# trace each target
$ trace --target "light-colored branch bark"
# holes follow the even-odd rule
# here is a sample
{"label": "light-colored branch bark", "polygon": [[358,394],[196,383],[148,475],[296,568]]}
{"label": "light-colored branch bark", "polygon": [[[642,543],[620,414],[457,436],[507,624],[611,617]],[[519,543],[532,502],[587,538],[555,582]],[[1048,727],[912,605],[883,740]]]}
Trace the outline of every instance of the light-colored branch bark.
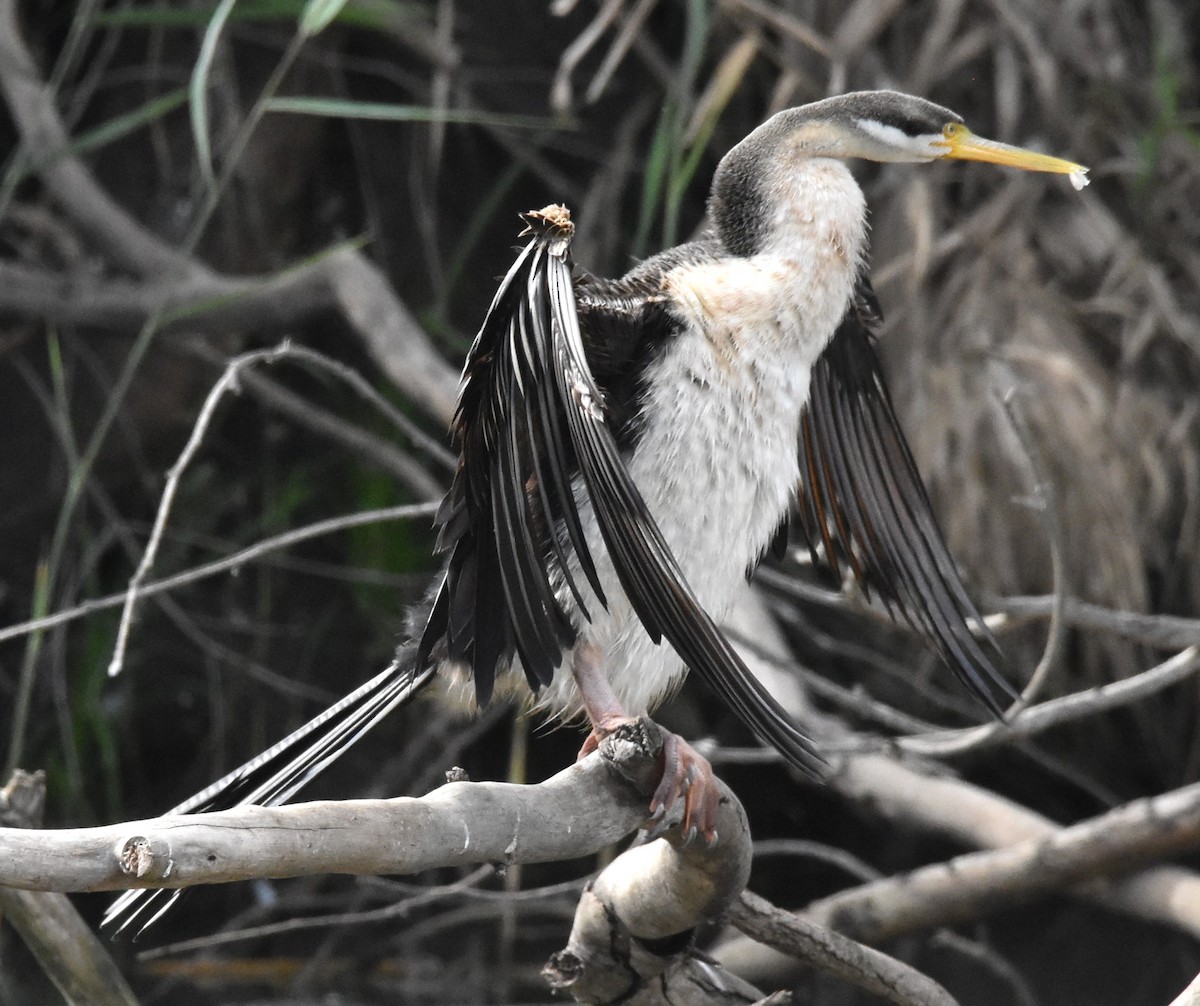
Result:
{"label": "light-colored branch bark", "polygon": [[[112,958],[66,896],[58,893],[14,890],[0,886],[0,917],[12,925],[70,1006],[136,1006],[136,998]],[[0,795],[0,836],[5,828],[29,828],[39,823],[46,784],[43,773],[28,773],[18,770]]]}
{"label": "light-colored branch bark", "polygon": [[[966,781],[922,771],[920,767],[880,755],[846,757],[829,780],[829,785],[857,804],[903,827],[936,833],[963,845],[996,849],[1001,856],[1015,846],[1030,848],[1054,841],[1062,826],[1018,804]],[[1055,890],[1104,907],[1109,910],[1172,927],[1200,940],[1200,875],[1176,865],[1151,865],[1115,876],[1104,876],[1080,882],[1055,881]],[[726,940],[716,952],[717,958],[757,985],[783,983],[796,966],[793,957],[766,946],[752,934]],[[896,903],[879,890],[873,904],[889,919],[907,903],[908,892]],[[942,867],[952,889],[957,883],[952,861]],[[946,919],[928,919],[925,925],[938,925]],[[851,891],[866,892],[873,889],[868,885]],[[1029,897],[1042,892],[1032,890],[1021,896]],[[865,934],[855,933],[856,937],[872,942]],[[847,890],[846,898],[858,898]]]}
{"label": "light-colored branch bark", "polygon": [[367,350],[395,386],[426,413],[448,427],[457,401],[459,374],[434,347],[412,314],[399,298],[381,270],[358,251],[348,251],[331,260],[328,269],[330,286],[342,313],[363,341]]}
{"label": "light-colored branch bark", "polygon": [[[1050,840],[1062,826],[1009,799],[962,780],[922,770],[921,764],[902,762],[879,754],[845,758],[831,776],[829,784],[855,803],[865,806],[888,820],[939,834],[964,846],[1001,849],[1023,842]],[[1200,875],[1177,866],[1148,866],[1118,878],[1097,880],[1071,888],[1069,893],[1143,919],[1168,924],[1200,940]]]}
{"label": "light-colored branch bark", "polygon": [[137,1006],[137,999],[115,963],[95,933],[64,894],[15,890],[0,888],[0,915],[12,925],[69,1006]]}
{"label": "light-colored branch bark", "polygon": [[458,374],[430,343],[422,328],[377,267],[355,248],[343,247],[317,260],[263,277],[229,277],[207,272],[184,277],[138,280],[51,273],[14,262],[0,262],[0,310],[70,324],[134,331],[159,314],[161,329],[226,333],[231,329],[288,328],[332,310],[343,315],[391,382],[426,413],[440,422],[449,423],[457,393]]}
{"label": "light-colored branch bark", "polygon": [[[355,874],[406,873],[473,862],[521,863],[570,859],[593,854],[642,823],[661,768],[662,732],[648,720],[641,720],[606,739],[596,753],[539,785],[454,782],[420,798],[307,803],[280,808],[247,807],[225,812],[157,819],[107,827],[59,831],[0,829],[0,885],[45,891],[166,887],[329,872]],[[639,982],[645,989],[629,1003],[666,1003],[665,994],[712,1006],[759,1001],[759,992],[701,960],[690,951],[690,931],[725,910],[742,890],[750,872],[751,844],[744,809],[720,782],[721,798],[717,827],[722,839],[712,847],[682,839],[677,805],[665,837],[626,851],[590,886],[580,904],[570,942],[546,971],[582,1002],[609,1002],[612,980]],[[12,890],[17,899],[46,897]]]}
{"label": "light-colored branch bark", "polygon": [[1178,683],[1195,673],[1200,664],[1200,648],[1193,644],[1160,664],[1132,676],[1027,707],[1007,723],[993,723],[979,727],[930,733],[896,739],[895,744],[901,751],[935,757],[949,757],[1009,742],[1019,737],[1029,737],[1058,725],[1096,715],[1111,709],[1125,706]]}
{"label": "light-colored branch bark", "polygon": [[[178,887],[258,878],[334,873],[360,874],[405,873],[475,862],[518,863],[572,859],[595,853],[642,824],[660,769],[661,733],[649,720],[642,720],[605,740],[598,752],[537,786],[454,782],[420,798],[307,803],[280,808],[247,807],[218,813],[171,817],[106,827],[57,831],[0,829],[0,885],[41,891],[94,891],[149,887]],[[726,911],[742,891],[750,872],[751,844],[745,813],[732,793],[720,781],[721,799],[717,828],[722,839],[712,847],[682,841],[678,806],[664,838],[627,850],[600,875],[581,899],[569,943],[545,969],[548,979],[583,1002],[610,1002],[618,992],[633,1006],[657,1006],[678,1001],[716,1006],[757,1002],[762,994],[691,949],[691,930]],[[865,988],[891,987],[891,1001],[911,1006],[953,1002],[929,994],[923,999],[896,990],[922,987],[920,976],[875,952],[825,932],[820,942],[835,948],[830,958],[814,963]]]}
{"label": "light-colored branch bark", "polygon": [[552,986],[586,1003],[626,1002],[634,1006],[664,1006],[668,1003],[686,1002],[702,1006],[750,1003],[762,997],[758,991],[699,958],[691,950],[691,931],[724,911],[742,890],[750,874],[751,842],[744,810],[731,792],[718,780],[721,796],[717,825],[720,840],[711,848],[698,841],[685,844],[675,831],[667,839],[628,849],[601,873],[580,898],[568,946],[554,955],[542,973]]}
{"label": "light-colored branch bark", "polygon": [[931,979],[898,960],[846,937],[805,917],[781,910],[751,892],[745,892],[730,913],[731,922],[754,940],[788,955],[808,962],[813,966],[900,1006],[954,1006],[955,1001],[945,989]]}
{"label": "light-colored branch bark", "polygon": [[712,960],[691,950],[691,929],[727,911],[736,924],[759,939],[799,955],[824,972],[902,1006],[954,1006],[955,1000],[939,985],[903,963],[810,922],[803,921],[742,890],[750,874],[752,848],[744,810],[720,781],[722,799],[717,829],[722,839],[712,848],[681,842],[677,829],[661,841],[629,849],[605,869],[580,899],[569,943],[542,971],[553,986],[586,1003],[625,1003],[629,1006],[668,1006],[679,1002],[697,1006],[742,1006],[753,1002],[790,1003],[789,998],[763,998],[759,991]]}
{"label": "light-colored branch bark", "polygon": [[421,798],[312,802],[279,808],[247,807],[218,813],[161,818],[86,829],[0,831],[0,885],[41,891],[98,891],[150,887],[178,887],[261,878],[323,874],[406,874],[437,867],[485,862],[504,864],[564,860],[591,855],[632,831],[646,818],[650,787],[641,793],[597,753],[533,787],[501,783],[450,783]]}
{"label": "light-colored branch bark", "polygon": [[1122,872],[1158,858],[1200,846],[1200,783],[1155,797],[1134,801],[1105,814],[1059,830],[1048,836],[1022,842],[999,850],[967,854],[942,863],[844,891],[808,905],[803,912],[810,919],[867,942],[879,942],[930,927],[978,918],[988,913],[1079,882]]}
{"label": "light-colored branch bark", "polygon": [[[1200,644],[1200,619],[1161,614],[1150,614],[1113,609],[1074,598],[1068,598],[1065,602],[1064,616],[1068,624],[1078,629],[1114,634],[1161,649],[1175,649]],[[1045,618],[1053,603],[1053,598],[1045,596],[995,597],[989,604],[1004,613],[1000,618],[1015,622]]]}

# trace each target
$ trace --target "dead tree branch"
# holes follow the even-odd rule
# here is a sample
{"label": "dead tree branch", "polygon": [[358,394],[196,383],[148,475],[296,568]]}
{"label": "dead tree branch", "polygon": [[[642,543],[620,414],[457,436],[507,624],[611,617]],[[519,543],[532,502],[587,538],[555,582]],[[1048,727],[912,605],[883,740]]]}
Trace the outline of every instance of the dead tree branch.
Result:
{"label": "dead tree branch", "polygon": [[1134,868],[1149,861],[1200,846],[1200,783],[1155,797],[1134,801],[1112,811],[1040,838],[1022,842],[1004,849],[967,854],[942,863],[838,893],[805,907],[805,916],[845,934],[874,943],[933,926],[973,919],[1044,893]]}
{"label": "dead tree branch", "polygon": [[68,154],[71,138],[57,110],[54,93],[44,80],[22,38],[15,0],[0,0],[0,87],[19,130],[24,163],[36,170],[59,206],[65,210],[84,234],[121,267],[143,275],[165,275],[196,280],[208,276],[208,270],[140,225],[99,186],[86,166],[77,158]]}
{"label": "dead tree branch", "polygon": [[1177,684],[1194,673],[1200,665],[1200,648],[1192,645],[1158,665],[1126,678],[1076,692],[1032,706],[1026,706],[1009,722],[956,730],[941,731],[896,739],[896,746],[905,752],[936,757],[949,757],[1031,736],[1056,726],[1130,704],[1158,691]]}
{"label": "dead tree branch", "polygon": [[[247,879],[332,873],[362,874],[405,873],[472,862],[519,863],[570,859],[593,854],[633,830],[645,819],[647,802],[660,771],[661,731],[646,719],[608,737],[598,752],[539,785],[453,782],[421,798],[307,803],[280,808],[247,807],[231,811],[63,831],[0,829],[0,885],[36,891],[93,891],[140,887],[179,887]],[[612,981],[641,983],[646,996],[629,1002],[664,1003],[663,990],[689,989],[687,1002],[748,1003],[761,998],[757,991],[694,956],[690,948],[692,930],[725,910],[742,890],[750,872],[751,842],[744,810],[722,783],[718,842],[711,848],[684,840],[676,819],[663,838],[624,852],[589,888],[581,902],[569,944],[546,969],[556,985],[585,1002],[607,1002]],[[698,989],[712,989],[712,996],[698,998]]]}
{"label": "dead tree branch", "polygon": [[[841,794],[890,820],[934,832],[963,845],[1001,850],[1018,844],[1050,840],[1062,826],[1006,798],[965,781],[922,771],[920,764],[903,763],[882,755],[848,757],[829,781]],[[1070,889],[1076,896],[1099,901],[1114,910],[1173,926],[1200,940],[1200,875],[1177,866],[1149,866],[1121,877],[1097,880]]]}
{"label": "dead tree branch", "polygon": [[[185,585],[232,570],[276,552],[317,537],[375,523],[431,517],[436,511],[436,503],[423,503],[367,511],[330,518],[263,539],[232,554],[146,584],[139,588],[139,596],[143,598],[169,592]],[[125,602],[127,590],[120,593],[92,599],[53,614],[0,628],[0,642],[70,622],[96,612],[121,607]]]}
{"label": "dead tree branch", "polygon": [[505,864],[565,860],[593,854],[635,829],[646,817],[651,785],[644,794],[628,781],[637,777],[637,761],[621,772],[613,764],[639,758],[653,765],[658,753],[609,745],[602,756],[591,756],[537,785],[454,782],[419,798],[313,802],[277,808],[248,807],[211,814],[177,816],[84,829],[0,831],[0,885],[42,891],[96,891],[166,887],[331,873],[360,875],[412,873],[431,868],[482,862]]}
{"label": "dead tree branch", "polygon": [[[980,786],[950,776],[917,759],[900,760],[887,754],[851,754],[838,759],[826,783],[845,799],[899,825],[941,835],[966,846],[998,850],[999,855],[1011,847],[1033,847],[1054,841],[1062,826],[1028,808]],[[1145,859],[1125,861],[1118,876],[1105,876],[1098,869],[1089,880],[1061,883],[1063,893],[1142,919],[1168,925],[1200,940],[1200,874],[1176,865],[1141,865],[1155,856],[1148,854]],[[748,590],[734,612],[735,629],[756,639],[757,647],[740,649],[752,669],[793,715],[803,715],[824,742],[853,744],[852,736],[840,720],[816,713],[797,699],[795,678],[780,669],[791,660],[781,633],[762,614],[766,606],[761,597]],[[723,942],[715,954],[722,961],[737,961],[738,973],[762,985],[784,982],[795,968],[795,958],[750,939],[736,936]]]}
{"label": "dead tree branch", "polygon": [[[0,886],[0,915],[13,926],[68,1004],[90,1004],[94,1006],[136,1006],[136,998],[111,957],[65,895],[51,892],[15,890]],[[44,773],[29,773],[18,770],[0,793],[0,837],[9,829],[31,828],[40,825],[45,789]]]}
{"label": "dead tree branch", "polygon": [[637,846],[623,853],[590,884],[579,901],[568,946],[554,955],[542,973],[554,988],[568,992],[582,1003],[610,1003],[618,1000],[643,1006],[664,1006],[672,1001],[711,1005],[750,1003],[762,997],[758,991],[696,956],[690,947],[693,929],[725,911],[743,888],[750,874],[751,844],[747,820],[739,801],[722,785],[717,827],[721,839],[710,848],[697,841],[687,843],[675,832],[666,840]]}
{"label": "dead tree branch", "polygon": [[732,924],[756,941],[788,955],[808,962],[820,970],[840,978],[890,1002],[907,1006],[954,1006],[955,1000],[937,983],[904,963],[801,916],[781,910],[751,892],[744,892],[729,914]]}

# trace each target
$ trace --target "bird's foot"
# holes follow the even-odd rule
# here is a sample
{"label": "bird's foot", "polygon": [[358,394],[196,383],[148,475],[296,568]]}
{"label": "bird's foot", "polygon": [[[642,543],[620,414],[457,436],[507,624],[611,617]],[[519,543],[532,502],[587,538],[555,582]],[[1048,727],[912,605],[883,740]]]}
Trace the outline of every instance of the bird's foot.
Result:
{"label": "bird's foot", "polygon": [[[720,796],[711,763],[681,736],[659,727],[664,742],[660,758],[662,769],[661,779],[652,796],[650,804],[649,837],[658,837],[666,830],[660,824],[682,796],[684,802],[682,825],[686,844],[699,835],[711,847],[718,839],[716,827]],[[578,753],[581,759],[594,751],[604,739],[623,726],[636,723],[638,718],[626,716],[612,716],[595,725]]]}

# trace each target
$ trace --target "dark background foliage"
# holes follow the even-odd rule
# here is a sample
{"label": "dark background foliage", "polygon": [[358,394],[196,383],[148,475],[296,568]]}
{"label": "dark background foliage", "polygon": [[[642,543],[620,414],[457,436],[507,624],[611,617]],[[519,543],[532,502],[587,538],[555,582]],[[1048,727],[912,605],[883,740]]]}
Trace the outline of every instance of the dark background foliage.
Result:
{"label": "dark background foliage", "polygon": [[[1180,2],[986,0],[576,3],[352,2],[300,51],[277,93],[330,99],[319,114],[266,113],[234,161],[234,142],[296,34],[300,0],[237,4],[203,77],[212,165],[228,178],[193,255],[225,275],[271,274],[348,241],[360,243],[455,367],[510,257],[522,210],[561,200],[578,222],[577,261],[603,274],[687,236],[701,223],[708,177],[721,154],[773,110],[851,88],[898,87],[955,108],[982,135],[1047,149],[1092,166],[1093,186],[1078,196],[1060,180],[973,166],[861,168],[872,209],[874,274],[889,322],[881,343],[897,399],[952,547],[984,601],[1053,590],[1048,533],[1061,536],[1063,588],[1088,601],[1126,611],[1195,615],[1200,584],[1195,563],[1200,466],[1195,389],[1200,372],[1200,146],[1195,8]],[[49,823],[62,827],[154,815],[248,757],[387,662],[433,565],[427,519],[368,526],[314,540],[141,604],[121,678],[107,679],[118,617],[113,609],[0,644],[0,736],[25,737],[9,759],[50,774]],[[139,560],[165,481],[227,356],[288,338],[355,367],[436,438],[445,426],[391,386],[371,347],[334,311],[285,325],[172,326],[135,363],[136,327],[62,322],[10,292],[0,297],[0,621],[8,625],[122,590]],[[128,962],[147,1001],[444,1002],[546,1001],[536,970],[565,933],[570,891],[531,902],[445,901],[383,923],[283,933],[207,953]],[[110,4],[23,3],[20,26],[42,74],[57,77],[58,107],[102,186],[137,219],[174,245],[187,242],[210,185],[185,98],[213,6],[139,1]],[[422,498],[382,467],[247,391],[222,405],[180,487],[155,574],[175,573],[313,520]],[[944,935],[891,948],[971,1002],[1166,1003],[1200,966],[1190,938],[1058,898],[967,928],[976,956]],[[954,769],[1054,819],[1068,822],[1200,776],[1194,681],[1126,709],[1048,733],[1029,746],[958,762]],[[474,721],[424,702],[368,739],[311,792],[340,797],[428,791],[452,763],[478,778],[542,778],[571,761],[578,735],[533,729],[500,706]],[[959,725],[977,717],[943,670],[906,636],[854,610],[770,594],[805,665],[920,717]],[[781,768],[722,770],[746,804],[757,837],[800,836],[848,850],[881,872],[904,870],[960,851],[792,781]],[[54,273],[119,281],[123,272],[58,212],[19,152],[16,122],[0,112],[0,256]],[[330,879],[196,892],[157,939],[404,900],[409,886]],[[1057,695],[1128,675],[1161,659],[1160,652],[1094,629],[1073,630],[1047,691]],[[280,364],[270,377],[347,426],[411,447],[386,419],[325,372]],[[788,907],[845,886],[848,877],[819,860],[763,859],[753,886]],[[663,715],[683,732],[745,744],[739,726],[691,684]],[[1027,505],[1036,479],[995,398],[1011,387],[1028,422],[1058,528]],[[1041,618],[1002,633],[1014,679],[1025,681],[1046,641]],[[52,996],[4,933],[9,988],[33,1001]],[[530,887],[582,877],[594,863],[522,870],[485,887]],[[367,105],[416,108],[415,121],[360,119]],[[844,988],[818,983],[812,1002],[859,1002]],[[587,51],[580,43],[603,9],[613,15]],[[89,440],[111,407],[112,421],[88,466]],[[432,478],[445,482],[446,468],[414,448]],[[78,899],[92,918],[103,900]]]}

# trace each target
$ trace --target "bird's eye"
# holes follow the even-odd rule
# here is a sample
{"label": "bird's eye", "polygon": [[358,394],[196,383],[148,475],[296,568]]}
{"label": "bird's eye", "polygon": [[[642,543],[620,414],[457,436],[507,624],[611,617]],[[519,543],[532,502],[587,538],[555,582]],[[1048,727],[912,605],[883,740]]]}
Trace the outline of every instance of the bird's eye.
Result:
{"label": "bird's eye", "polygon": [[949,140],[958,137],[961,133],[963,129],[961,123],[951,122],[944,125],[942,132],[945,139]]}

